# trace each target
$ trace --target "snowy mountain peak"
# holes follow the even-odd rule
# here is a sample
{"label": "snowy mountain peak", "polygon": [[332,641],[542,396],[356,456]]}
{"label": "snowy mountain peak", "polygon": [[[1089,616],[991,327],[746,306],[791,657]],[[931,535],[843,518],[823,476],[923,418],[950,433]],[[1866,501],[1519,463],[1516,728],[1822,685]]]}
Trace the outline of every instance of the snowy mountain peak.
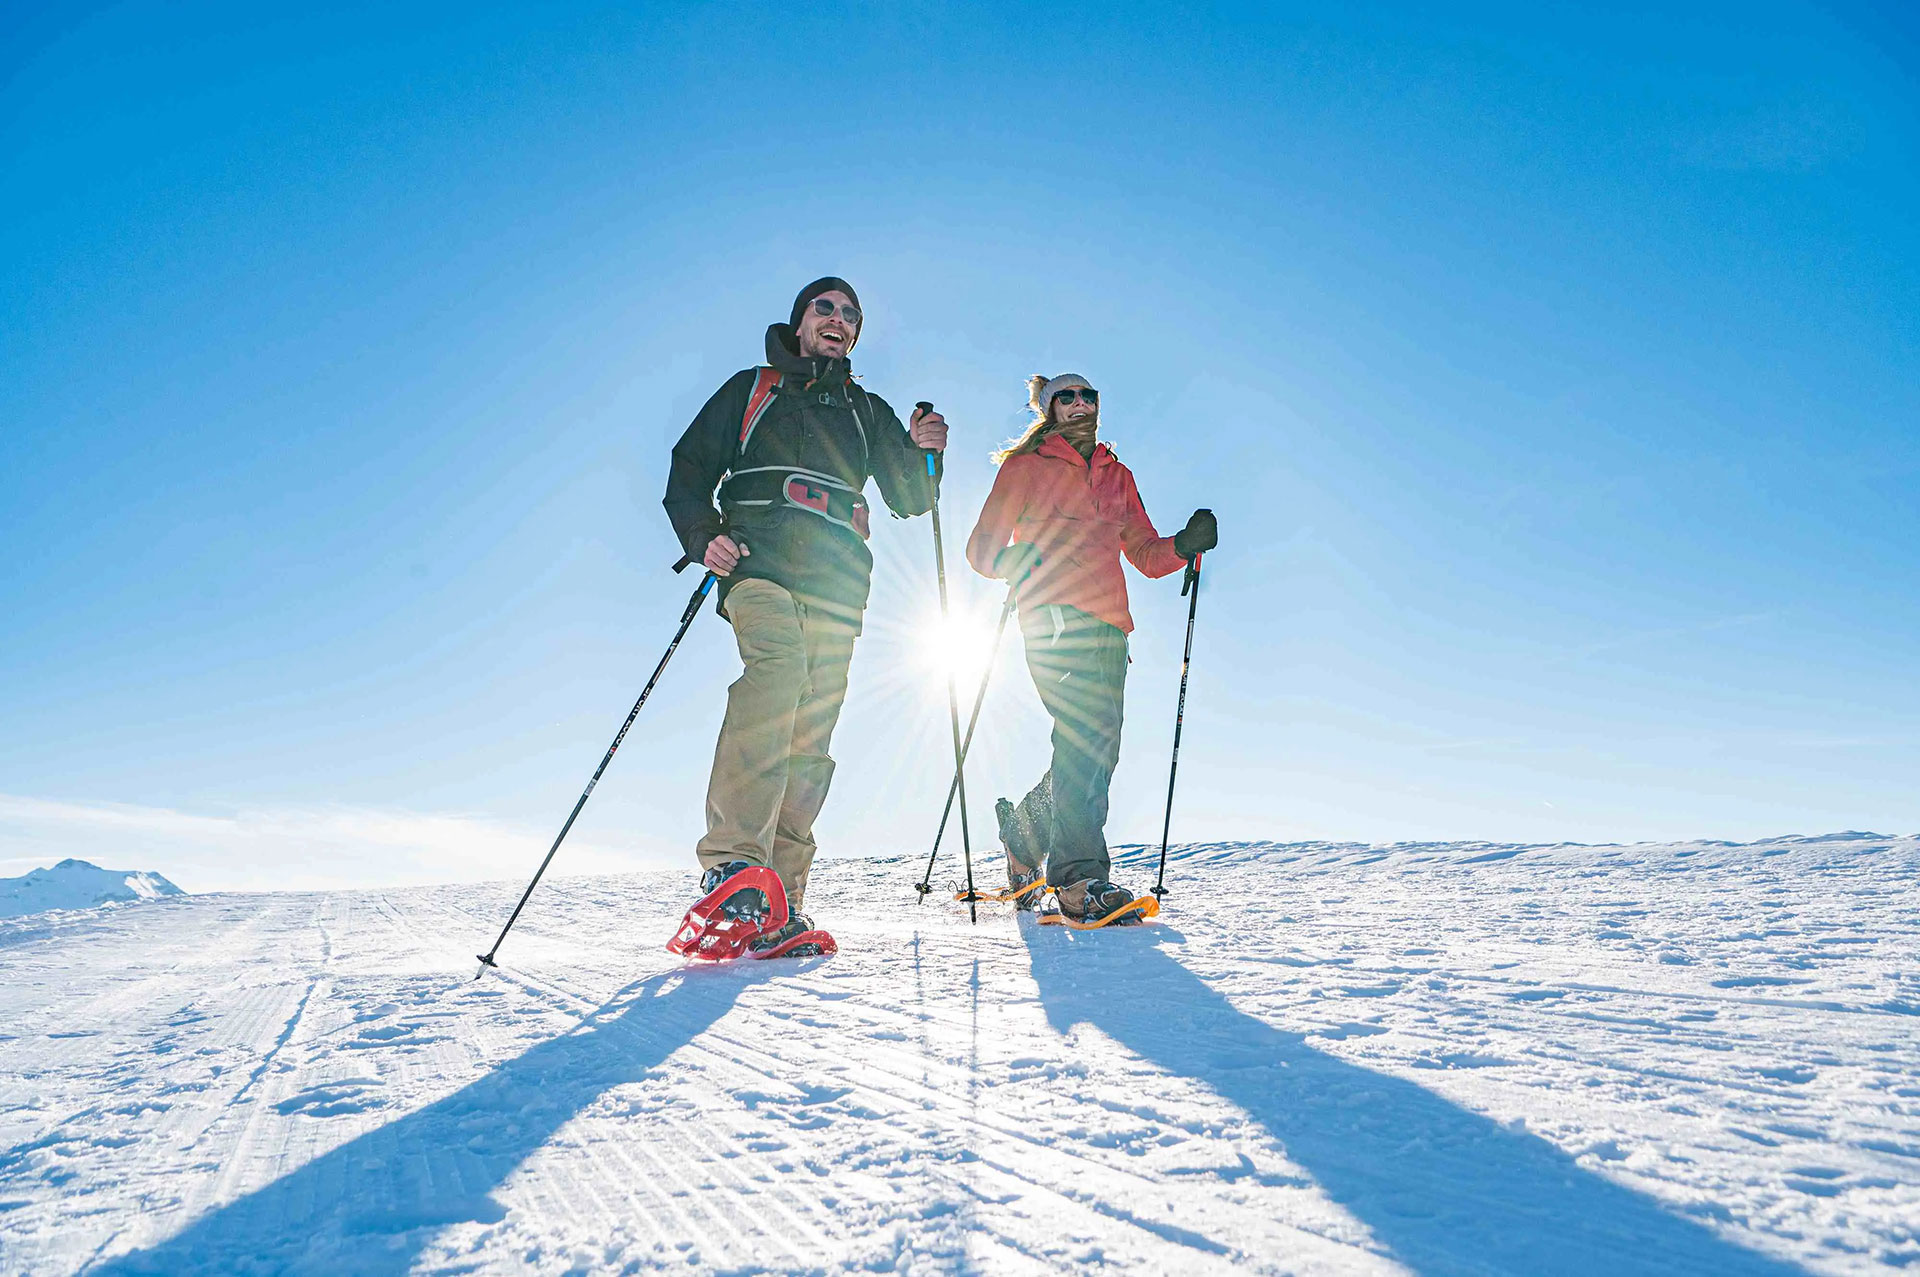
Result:
{"label": "snowy mountain peak", "polygon": [[48,869],[36,869],[21,877],[0,879],[0,917],[13,917],[57,909],[83,909],[109,903],[130,902],[184,894],[181,889],[162,876],[152,872],[103,869],[87,861],[69,858]]}

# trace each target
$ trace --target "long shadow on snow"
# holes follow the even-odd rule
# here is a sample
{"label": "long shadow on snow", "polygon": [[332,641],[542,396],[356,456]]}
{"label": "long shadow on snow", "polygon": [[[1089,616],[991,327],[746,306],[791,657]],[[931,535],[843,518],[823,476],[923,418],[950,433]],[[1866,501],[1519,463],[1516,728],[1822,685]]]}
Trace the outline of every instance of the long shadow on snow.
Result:
{"label": "long shadow on snow", "polygon": [[176,1236],[147,1249],[106,1261],[90,1271],[111,1274],[337,1272],[404,1275],[438,1228],[468,1221],[497,1222],[507,1213],[489,1194],[561,1127],[613,1086],[638,1080],[725,1015],[745,988],[776,973],[756,964],[718,969],[694,968],[663,973],[631,986],[575,1029],[541,1043],[436,1103],[368,1132],[246,1196],[205,1214]]}
{"label": "long shadow on snow", "polygon": [[[1472,1113],[1411,1082],[1346,1063],[1237,1010],[1161,946],[1178,935],[1161,926],[1085,933],[1039,926],[1023,915],[1033,972],[1050,1024],[1062,1034],[1084,1021],[1167,1071],[1198,1080],[1260,1122],[1330,1197],[1366,1225],[1396,1258],[1421,1273],[1715,1274],[1721,1277],[1783,1277],[1805,1271],[1740,1247],[1624,1187],[1588,1172],[1552,1144]],[[1204,1232],[1204,1218],[1180,1222]]]}

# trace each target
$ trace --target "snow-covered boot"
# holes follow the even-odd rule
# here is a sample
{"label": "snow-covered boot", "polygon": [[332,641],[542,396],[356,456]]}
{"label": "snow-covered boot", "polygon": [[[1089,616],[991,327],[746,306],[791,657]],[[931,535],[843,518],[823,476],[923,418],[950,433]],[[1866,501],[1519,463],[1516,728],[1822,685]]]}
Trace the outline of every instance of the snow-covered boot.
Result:
{"label": "snow-covered boot", "polygon": [[1070,921],[1083,924],[1100,923],[1112,917],[1114,925],[1131,925],[1142,921],[1138,911],[1129,911],[1139,898],[1130,891],[1105,880],[1089,879],[1055,889],[1055,898],[1061,914]]}

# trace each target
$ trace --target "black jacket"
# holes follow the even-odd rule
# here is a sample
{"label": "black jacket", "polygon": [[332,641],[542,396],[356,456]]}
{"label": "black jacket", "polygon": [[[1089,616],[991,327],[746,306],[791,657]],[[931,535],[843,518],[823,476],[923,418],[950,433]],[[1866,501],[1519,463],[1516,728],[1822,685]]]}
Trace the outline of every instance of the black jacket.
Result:
{"label": "black jacket", "polygon": [[[768,364],[782,376],[775,394],[742,452],[739,434],[758,370],[736,372],[709,400],[673,448],[664,506],[684,549],[697,563],[714,537],[724,530],[751,548],[732,575],[721,582],[721,610],[730,581],[759,577],[783,586],[809,607],[825,609],[858,627],[870,592],[872,557],[862,537],[852,529],[780,500],[778,494],[784,467],[833,477],[858,494],[873,477],[886,503],[899,518],[926,513],[933,499],[923,451],[914,446],[896,414],[883,400],[851,382],[847,360],[802,358],[794,351],[790,326],[776,323],[767,333]],[[739,471],[755,471],[724,484],[722,480]]]}

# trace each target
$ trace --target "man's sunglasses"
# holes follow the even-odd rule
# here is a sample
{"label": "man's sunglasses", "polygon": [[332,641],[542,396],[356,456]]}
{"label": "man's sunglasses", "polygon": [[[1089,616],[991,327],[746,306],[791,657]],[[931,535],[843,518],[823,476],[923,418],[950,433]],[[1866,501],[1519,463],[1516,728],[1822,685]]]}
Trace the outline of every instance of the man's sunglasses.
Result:
{"label": "man's sunglasses", "polygon": [[[860,310],[851,304],[841,304],[837,308],[842,318],[849,324],[856,327],[860,325],[862,316]],[[811,305],[814,313],[823,317],[832,317],[836,310],[836,304],[825,298],[816,298]]]}
{"label": "man's sunglasses", "polygon": [[1072,404],[1077,401],[1082,401],[1088,404],[1098,406],[1098,391],[1091,388],[1068,388],[1055,393],[1051,402]]}

